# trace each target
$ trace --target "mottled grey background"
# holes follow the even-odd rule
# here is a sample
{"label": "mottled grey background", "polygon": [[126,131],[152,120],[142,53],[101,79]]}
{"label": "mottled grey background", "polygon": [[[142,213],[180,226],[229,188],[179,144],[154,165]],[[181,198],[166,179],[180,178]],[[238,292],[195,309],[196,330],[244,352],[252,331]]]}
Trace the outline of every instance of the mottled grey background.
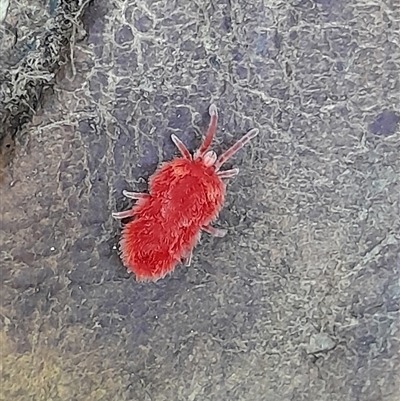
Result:
{"label": "mottled grey background", "polygon": [[[0,400],[228,400],[395,401],[399,380],[400,152],[400,9],[395,1],[207,1],[93,0],[88,6],[78,1],[68,25],[68,40],[61,44],[68,64],[56,59],[42,106],[23,121],[1,137],[17,143],[16,154],[1,183],[1,355],[3,366]],[[147,190],[146,181],[160,162],[176,155],[169,135],[176,133],[192,151],[198,146],[208,123],[207,108],[212,101],[219,107],[220,119],[215,149],[222,152],[249,129],[257,126],[262,133],[230,162],[241,169],[239,176],[229,182],[226,204],[216,225],[230,229],[223,240],[204,235],[189,269],[180,265],[172,275],[157,283],[138,284],[121,265],[116,249],[121,225],[111,218],[111,212],[131,205],[122,197],[121,190]],[[42,2],[38,2],[28,21],[40,21]],[[10,13],[5,22],[22,30]],[[66,2],[51,2],[57,11]],[[13,70],[3,64],[4,77]],[[18,96],[13,100],[17,106],[25,103]],[[3,95],[4,110],[10,104]]]}

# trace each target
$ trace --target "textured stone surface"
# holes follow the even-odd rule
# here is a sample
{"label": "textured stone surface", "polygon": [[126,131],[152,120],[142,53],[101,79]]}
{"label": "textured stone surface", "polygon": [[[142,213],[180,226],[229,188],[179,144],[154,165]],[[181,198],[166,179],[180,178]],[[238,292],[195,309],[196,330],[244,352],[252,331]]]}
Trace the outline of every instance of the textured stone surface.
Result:
{"label": "textured stone surface", "polygon": [[[97,1],[91,5],[85,18],[88,40],[75,45],[73,64],[59,73],[54,92],[29,127],[28,145],[21,147],[1,189],[2,298],[1,331],[3,374],[0,398],[22,400],[324,400],[395,401],[399,376],[399,346],[400,192],[399,127],[400,11],[393,0],[380,7],[366,1],[249,1]],[[130,205],[121,195],[122,189],[146,190],[146,180],[160,162],[176,154],[169,135],[176,133],[192,150],[198,145],[208,122],[207,107],[215,101],[221,113],[215,150],[225,149],[251,127],[259,127],[262,134],[231,161],[241,169],[240,175],[229,183],[227,201],[217,225],[230,228],[224,239],[204,237],[194,253],[192,268],[179,267],[172,275],[155,284],[138,284],[122,267],[115,249],[120,229],[110,213]]]}
{"label": "textured stone surface", "polygon": [[0,183],[3,178],[3,170],[8,164],[14,153],[15,139],[21,140],[25,133],[25,126],[31,119],[33,115],[41,106],[41,101],[51,91],[57,72],[69,59],[73,59],[73,50],[76,42],[82,39],[85,33],[82,28],[79,20],[89,0],[40,0],[18,1],[0,0]]}

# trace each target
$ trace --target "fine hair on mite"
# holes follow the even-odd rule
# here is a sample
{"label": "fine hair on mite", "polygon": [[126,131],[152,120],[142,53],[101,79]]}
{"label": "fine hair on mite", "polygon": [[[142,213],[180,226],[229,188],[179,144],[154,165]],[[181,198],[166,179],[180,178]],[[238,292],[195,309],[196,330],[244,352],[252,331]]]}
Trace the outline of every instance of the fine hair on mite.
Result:
{"label": "fine hair on mite", "polygon": [[216,219],[223,206],[226,189],[225,180],[235,176],[240,172],[238,168],[223,171],[219,170],[225,162],[259,133],[257,128],[252,129],[219,157],[209,149],[216,131],[218,116],[217,107],[213,104],[209,107],[210,121],[206,135],[199,149],[192,155],[177,136],[172,135],[171,139],[182,155],[162,164],[149,179],[149,193],[142,193],[123,191],[123,196],[138,201],[130,210],[113,213],[112,216],[117,219],[133,218],[123,227],[119,245],[122,262],[129,271],[135,273],[137,280],[156,281],[174,270],[178,262],[190,267],[194,247],[199,240],[202,231],[217,237],[223,237],[227,231],[213,227],[211,223]]}

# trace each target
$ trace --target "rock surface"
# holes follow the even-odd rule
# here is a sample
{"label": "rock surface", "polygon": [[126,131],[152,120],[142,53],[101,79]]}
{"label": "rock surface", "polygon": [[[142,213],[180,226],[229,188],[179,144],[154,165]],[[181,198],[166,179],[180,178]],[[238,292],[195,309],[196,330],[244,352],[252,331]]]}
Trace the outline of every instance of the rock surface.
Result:
{"label": "rock surface", "polygon": [[[3,366],[0,400],[161,400],[395,401],[399,379],[400,159],[399,123],[400,13],[395,0],[385,1],[385,8],[368,1],[212,1],[94,1],[89,6],[83,20],[88,37],[72,46],[72,61],[57,71],[53,93],[47,95],[40,112],[34,116],[1,185],[1,355]],[[259,137],[234,157],[231,164],[240,167],[240,175],[229,183],[226,203],[217,224],[230,230],[223,240],[203,236],[190,268],[179,266],[172,275],[154,284],[138,284],[121,265],[116,248],[121,225],[111,218],[111,212],[129,207],[121,192],[125,189],[142,191],[158,164],[176,154],[169,135],[176,133],[192,151],[197,147],[208,124],[207,108],[212,101],[219,107],[220,120],[215,149],[220,153],[253,126],[261,130]]]}

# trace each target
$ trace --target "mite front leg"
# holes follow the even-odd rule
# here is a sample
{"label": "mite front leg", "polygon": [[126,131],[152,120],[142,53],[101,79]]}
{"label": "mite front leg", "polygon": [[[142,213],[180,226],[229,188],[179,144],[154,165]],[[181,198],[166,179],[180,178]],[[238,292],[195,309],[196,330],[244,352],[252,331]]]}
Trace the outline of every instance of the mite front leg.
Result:
{"label": "mite front leg", "polygon": [[180,152],[182,156],[186,159],[191,160],[192,158],[191,154],[183,143],[176,135],[172,134],[171,137],[171,139],[174,143]]}
{"label": "mite front leg", "polygon": [[259,130],[255,128],[251,130],[237,142],[230,148],[221,155],[219,157],[216,162],[214,166],[215,167],[215,171],[218,172],[221,166],[231,157],[239,150],[259,134]]}
{"label": "mite front leg", "polygon": [[222,179],[226,179],[231,178],[239,174],[239,169],[237,168],[235,168],[230,170],[221,171],[217,173],[218,177]]}
{"label": "mite front leg", "polygon": [[218,118],[218,113],[216,105],[212,104],[211,104],[209,108],[210,120],[209,127],[206,134],[205,138],[199,149],[195,152],[194,159],[197,159],[203,156],[206,152],[210,146],[213,140],[216,131]]}
{"label": "mite front leg", "polygon": [[223,237],[227,234],[227,230],[223,229],[216,228],[209,225],[205,226],[203,226],[202,229],[204,231],[215,237]]}

